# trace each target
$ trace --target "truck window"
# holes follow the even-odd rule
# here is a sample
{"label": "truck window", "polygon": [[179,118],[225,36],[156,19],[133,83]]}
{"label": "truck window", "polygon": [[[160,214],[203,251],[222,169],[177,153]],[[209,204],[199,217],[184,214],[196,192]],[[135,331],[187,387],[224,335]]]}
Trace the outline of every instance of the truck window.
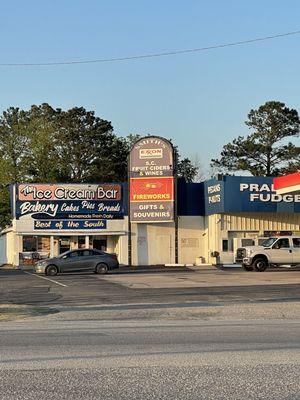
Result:
{"label": "truck window", "polygon": [[294,238],[292,239],[293,243],[293,247],[295,247],[300,248],[300,238]]}
{"label": "truck window", "polygon": [[269,238],[265,240],[261,243],[260,244],[261,246],[266,247],[271,247],[277,239],[276,237],[273,237]]}
{"label": "truck window", "polygon": [[284,248],[288,248],[290,247],[289,240],[288,238],[281,238],[283,239],[279,239],[274,245],[273,248],[276,249]]}

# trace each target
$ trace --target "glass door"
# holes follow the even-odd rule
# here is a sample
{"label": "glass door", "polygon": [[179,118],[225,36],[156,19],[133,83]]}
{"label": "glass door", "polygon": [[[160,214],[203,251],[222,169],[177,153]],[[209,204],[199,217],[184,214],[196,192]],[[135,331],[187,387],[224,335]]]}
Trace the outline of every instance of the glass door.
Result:
{"label": "glass door", "polygon": [[93,240],[93,248],[98,250],[105,251],[107,250],[107,241],[106,237],[94,237]]}
{"label": "glass door", "polygon": [[71,242],[70,237],[59,237],[59,254],[61,254],[65,252],[70,250],[70,244]]}

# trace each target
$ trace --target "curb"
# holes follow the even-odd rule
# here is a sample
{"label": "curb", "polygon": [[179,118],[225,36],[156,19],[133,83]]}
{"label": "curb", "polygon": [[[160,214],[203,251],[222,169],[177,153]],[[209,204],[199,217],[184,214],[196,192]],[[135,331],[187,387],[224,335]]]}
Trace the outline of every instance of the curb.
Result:
{"label": "curb", "polygon": [[0,269],[7,270],[14,270],[18,269],[18,267],[10,264],[2,264],[0,267]]}

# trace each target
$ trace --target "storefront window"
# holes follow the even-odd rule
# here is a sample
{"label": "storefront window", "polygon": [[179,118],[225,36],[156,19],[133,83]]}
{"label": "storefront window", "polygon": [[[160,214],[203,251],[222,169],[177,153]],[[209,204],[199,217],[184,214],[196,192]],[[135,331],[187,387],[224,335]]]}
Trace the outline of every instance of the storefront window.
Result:
{"label": "storefront window", "polygon": [[93,248],[96,249],[104,251],[108,250],[107,249],[107,239],[105,238],[97,238],[97,237],[93,239]]}
{"label": "storefront window", "polygon": [[85,248],[85,236],[78,236],[78,248],[80,249]]}
{"label": "storefront window", "polygon": [[23,252],[36,252],[38,247],[37,244],[37,237],[35,236],[23,236]]}
{"label": "storefront window", "polygon": [[37,245],[38,249],[36,249],[40,252],[49,252],[50,250],[50,237],[38,237],[37,239],[38,247]]}
{"label": "storefront window", "polygon": [[222,251],[224,252],[228,252],[228,239],[223,239],[222,242]]}

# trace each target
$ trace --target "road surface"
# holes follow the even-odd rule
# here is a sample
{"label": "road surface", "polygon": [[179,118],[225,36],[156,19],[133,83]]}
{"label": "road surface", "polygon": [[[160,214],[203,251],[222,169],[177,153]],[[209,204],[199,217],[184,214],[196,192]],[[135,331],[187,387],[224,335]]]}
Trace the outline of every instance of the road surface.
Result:
{"label": "road surface", "polygon": [[101,399],[131,400],[164,399],[168,400],[201,399],[287,399],[294,400],[300,398],[300,322],[287,320],[251,321],[160,321],[110,321],[67,319],[58,322],[54,319],[49,320],[45,318],[35,319],[0,324],[0,374],[0,400]]}

